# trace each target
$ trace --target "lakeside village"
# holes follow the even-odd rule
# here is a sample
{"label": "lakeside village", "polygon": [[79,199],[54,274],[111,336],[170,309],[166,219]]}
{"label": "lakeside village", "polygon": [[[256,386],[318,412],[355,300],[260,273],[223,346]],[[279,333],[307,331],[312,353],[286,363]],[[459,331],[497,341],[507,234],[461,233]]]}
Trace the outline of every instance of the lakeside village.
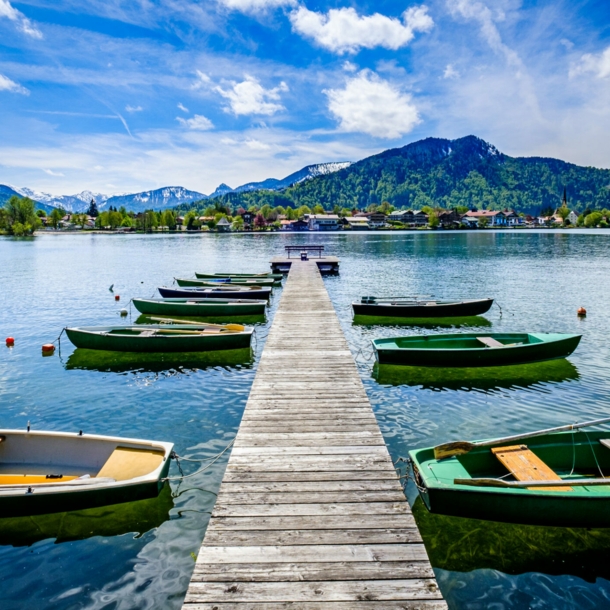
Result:
{"label": "lakeside village", "polygon": [[240,207],[234,210],[225,205],[208,206],[201,215],[194,209],[182,215],[171,209],[160,211],[149,210],[137,213],[127,211],[124,207],[98,211],[96,203],[92,200],[86,213],[70,213],[54,207],[49,213],[37,208],[35,202],[27,198],[12,197],[0,211],[0,231],[14,235],[30,235],[37,231],[65,231],[160,232],[168,231],[207,232],[235,232],[268,231],[296,232],[311,231],[414,230],[443,229],[554,228],[564,227],[608,228],[610,224],[610,211],[606,209],[600,211],[588,209],[579,214],[569,208],[564,194],[562,205],[556,209],[546,209],[539,217],[508,210],[476,210],[461,206],[451,209],[424,207],[420,210],[394,208],[389,202],[370,205],[365,211],[345,208],[328,211],[318,204],[311,210],[307,205],[296,208],[265,205],[261,207],[252,206],[247,210]]}

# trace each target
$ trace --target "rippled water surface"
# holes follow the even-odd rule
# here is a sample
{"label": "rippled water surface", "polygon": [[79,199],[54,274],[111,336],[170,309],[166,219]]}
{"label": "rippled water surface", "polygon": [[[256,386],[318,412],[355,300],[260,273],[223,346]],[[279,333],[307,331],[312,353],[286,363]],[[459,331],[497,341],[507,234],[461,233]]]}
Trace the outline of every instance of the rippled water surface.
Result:
{"label": "rippled water surface", "polygon": [[[266,320],[254,321],[257,330],[253,356],[245,352],[173,362],[111,362],[77,354],[64,336],[59,354],[43,359],[39,346],[55,339],[65,325],[120,324],[119,310],[134,296],[151,296],[157,287],[197,271],[266,271],[270,257],[281,254],[283,244],[319,241],[341,258],[341,275],[325,280],[394,460],[406,455],[408,450],[448,440],[483,438],[610,415],[610,381],[608,283],[610,268],[610,232],[554,232],[490,233],[372,233],[315,235],[97,236],[88,235],[42,236],[27,241],[0,237],[0,280],[2,287],[0,337],[15,336],[15,348],[0,348],[0,403],[2,428],[24,428],[29,419],[35,429],[70,430],[173,441],[179,454],[189,457],[209,457],[219,452],[235,434],[281,290],[275,289]],[[173,485],[154,500],[86,511],[0,521],[0,577],[3,608],[180,608],[226,462],[224,458],[204,473]],[[429,515],[410,487],[408,493],[443,591],[452,608],[599,608],[610,607],[610,532],[526,527]],[[581,345],[569,361],[494,371],[432,371],[373,366],[370,341],[373,337],[452,331],[550,331],[583,333]],[[396,296],[428,293],[440,297],[493,297],[500,304],[483,317],[408,327],[373,319],[352,320],[350,302],[365,294]],[[576,308],[586,306],[588,318],[577,319]],[[115,302],[110,284],[122,300]]]}

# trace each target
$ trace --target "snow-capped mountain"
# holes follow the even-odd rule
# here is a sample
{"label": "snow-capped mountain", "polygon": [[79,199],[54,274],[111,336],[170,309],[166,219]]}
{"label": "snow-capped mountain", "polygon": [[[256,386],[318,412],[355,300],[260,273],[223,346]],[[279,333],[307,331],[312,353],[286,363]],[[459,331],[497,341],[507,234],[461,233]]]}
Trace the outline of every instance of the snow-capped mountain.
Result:
{"label": "snow-capped mountain", "polygon": [[164,209],[176,206],[182,203],[188,203],[208,198],[204,194],[186,189],[183,187],[173,186],[132,194],[127,194],[111,196],[106,200],[102,209],[112,206],[117,208],[123,206],[128,210],[138,212],[151,209],[158,210]]}
{"label": "snow-capped mountain", "polygon": [[73,195],[63,195],[57,196],[27,188],[0,185],[0,205],[12,195],[16,194],[33,199],[42,208],[49,212],[54,206],[70,212],[86,212],[92,200],[96,202],[99,211],[113,207],[119,208],[123,205],[128,211],[139,212],[150,209],[159,210],[174,207],[183,203],[188,203],[221,196],[228,193],[250,191],[262,189],[279,190],[318,176],[336,172],[351,166],[350,161],[310,165],[282,179],[271,178],[260,182],[250,182],[234,189],[223,183],[209,196],[180,186],[171,186],[138,193],[107,195],[86,190]]}

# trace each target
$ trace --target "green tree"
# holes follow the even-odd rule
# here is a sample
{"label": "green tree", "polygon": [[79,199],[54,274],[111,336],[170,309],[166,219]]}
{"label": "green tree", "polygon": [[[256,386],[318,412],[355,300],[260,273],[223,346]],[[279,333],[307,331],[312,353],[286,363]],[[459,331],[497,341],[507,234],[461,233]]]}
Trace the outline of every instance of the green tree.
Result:
{"label": "green tree", "polygon": [[438,227],[440,223],[438,215],[435,211],[430,212],[430,213],[428,217],[428,225],[432,228],[436,228]]}
{"label": "green tree", "polygon": [[286,219],[289,220],[294,220],[297,218],[296,211],[291,207],[287,207],[285,211]]}
{"label": "green tree", "polygon": [[5,223],[9,233],[16,235],[27,235],[31,234],[40,226],[41,222],[36,213],[35,203],[29,197],[20,198],[16,196],[12,196],[5,204],[5,210],[6,218]]}
{"label": "green tree", "polygon": [[160,223],[162,227],[167,227],[168,230],[174,230],[176,227],[176,218],[173,211],[169,209],[166,210],[161,213],[161,219]]}
{"label": "green tree", "polygon": [[489,219],[486,217],[483,216],[478,219],[478,227],[481,228],[486,228],[489,224]]}
{"label": "green tree", "polygon": [[120,212],[115,210],[108,212],[108,224],[113,231],[122,224],[123,218]]}
{"label": "green tree", "polygon": [[233,218],[232,226],[232,230],[235,231],[242,231],[244,227],[244,221],[242,215],[238,215]]}
{"label": "green tree", "polygon": [[313,208],[313,214],[324,214],[326,213],[324,208],[320,204],[316,204]]}
{"label": "green tree", "polygon": [[58,208],[53,208],[50,215],[48,219],[49,224],[51,225],[53,229],[57,230],[59,223],[62,219],[63,215]]}
{"label": "green tree", "polygon": [[129,215],[125,215],[125,216],[122,221],[120,226],[124,228],[132,228],[134,224],[132,219]]}
{"label": "green tree", "polygon": [[47,216],[47,215],[46,211],[42,209],[38,209],[37,211],[36,209],[36,215],[40,218],[46,218]]}
{"label": "green tree", "polygon": [[585,217],[584,222],[584,226],[588,228],[596,227],[599,224],[603,217],[600,212],[592,212]]}
{"label": "green tree", "polygon": [[561,218],[564,225],[566,224],[566,220],[570,212],[570,211],[564,203],[557,211],[557,215]]}
{"label": "green tree", "polygon": [[312,212],[310,208],[306,205],[301,205],[297,210],[297,218],[301,218],[302,217],[306,214],[311,214]]}

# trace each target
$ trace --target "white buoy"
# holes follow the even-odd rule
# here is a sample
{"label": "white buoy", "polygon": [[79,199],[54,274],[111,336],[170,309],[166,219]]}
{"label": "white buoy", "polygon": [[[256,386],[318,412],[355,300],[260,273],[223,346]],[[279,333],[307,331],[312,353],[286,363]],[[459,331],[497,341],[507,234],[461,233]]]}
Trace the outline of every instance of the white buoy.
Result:
{"label": "white buoy", "polygon": [[120,315],[123,316],[127,316],[128,314],[128,310],[124,308],[120,310]]}

